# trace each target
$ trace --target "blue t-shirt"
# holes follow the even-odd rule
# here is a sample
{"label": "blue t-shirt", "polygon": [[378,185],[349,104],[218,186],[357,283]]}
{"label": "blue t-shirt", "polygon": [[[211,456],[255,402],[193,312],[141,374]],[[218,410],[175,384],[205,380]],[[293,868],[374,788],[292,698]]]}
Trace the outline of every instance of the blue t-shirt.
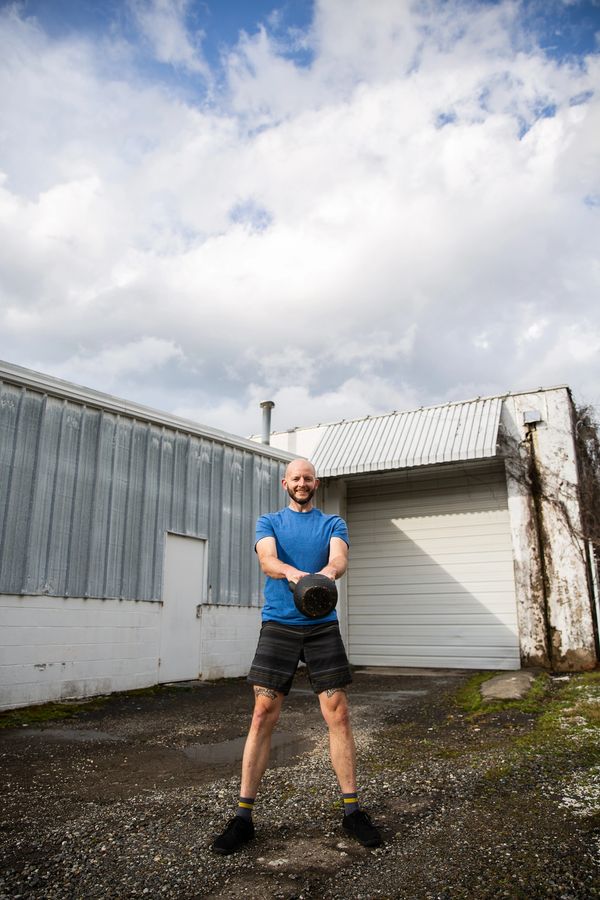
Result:
{"label": "blue t-shirt", "polygon": [[[329,561],[331,537],[337,537],[349,544],[347,525],[341,517],[334,515],[327,515],[317,508],[301,513],[287,507],[279,511],[259,517],[256,527],[256,542],[266,537],[275,537],[278,560],[305,572],[315,573],[321,570]],[[311,619],[301,614],[295,606],[292,593],[286,579],[273,579],[267,575],[264,594],[265,600],[262,612],[262,621],[275,621],[291,625],[308,625],[337,620],[337,614],[335,610],[323,618]]]}

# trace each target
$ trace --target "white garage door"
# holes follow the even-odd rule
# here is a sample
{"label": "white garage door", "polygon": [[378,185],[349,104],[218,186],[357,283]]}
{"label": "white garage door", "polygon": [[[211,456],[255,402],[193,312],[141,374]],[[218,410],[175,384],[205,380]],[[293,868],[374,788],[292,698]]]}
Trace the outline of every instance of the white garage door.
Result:
{"label": "white garage door", "polygon": [[499,463],[476,463],[465,466],[446,466],[348,482],[347,513],[351,544],[351,562],[348,575],[348,649],[351,662],[358,665],[378,665],[496,669],[519,669],[520,662],[512,557],[504,469]]}

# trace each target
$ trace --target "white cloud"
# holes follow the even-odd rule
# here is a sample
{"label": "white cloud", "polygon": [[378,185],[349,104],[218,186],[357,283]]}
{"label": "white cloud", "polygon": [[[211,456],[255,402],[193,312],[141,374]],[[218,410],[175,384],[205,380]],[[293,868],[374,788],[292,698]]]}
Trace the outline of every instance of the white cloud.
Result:
{"label": "white cloud", "polygon": [[105,390],[113,390],[125,381],[134,380],[141,376],[146,377],[155,370],[160,371],[166,363],[183,359],[183,351],[171,341],[150,337],[143,337],[138,340],[119,345],[117,344],[92,352],[80,347],[76,354],[54,366],[39,366],[51,374],[55,374],[79,384],[88,385],[102,382]]}
{"label": "white cloud", "polygon": [[411,387],[400,384],[391,386],[387,380],[375,377],[350,378],[336,386],[334,390],[321,390],[318,385],[312,390],[302,384],[289,384],[269,389],[266,385],[250,384],[247,396],[238,400],[231,398],[214,403],[209,400],[203,404],[180,404],[174,412],[184,417],[203,422],[209,422],[215,427],[231,430],[231,422],[236,422],[236,432],[247,436],[259,434],[261,430],[262,414],[259,403],[268,398],[276,403],[272,416],[272,430],[286,430],[291,422],[298,426],[336,421],[372,414],[389,412],[394,409],[409,409],[419,404],[417,393]]}
{"label": "white cloud", "polygon": [[[140,76],[134,67],[135,51],[121,38],[105,38],[102,47],[80,38],[54,39],[10,8],[0,12],[1,95],[0,192],[0,356],[241,433],[257,431],[258,402],[273,398],[277,428],[562,381],[594,401],[598,382],[598,207],[588,199],[600,195],[599,111],[599,59],[590,57],[585,66],[552,62],[529,45],[525,34],[515,52],[520,4],[429,4],[426,14],[412,11],[409,3],[321,0],[307,40],[315,55],[310,67],[297,68],[266,29],[243,39],[231,54],[227,95],[199,106]],[[158,59],[207,76],[198,38],[186,30],[186,4],[157,2],[136,4],[139,25]]]}
{"label": "white cloud", "polygon": [[129,0],[129,4],[141,31],[151,46],[157,61],[168,64],[210,77],[210,72],[201,52],[200,45],[203,34],[198,32],[192,40],[186,25],[186,17],[190,4],[189,0]]}

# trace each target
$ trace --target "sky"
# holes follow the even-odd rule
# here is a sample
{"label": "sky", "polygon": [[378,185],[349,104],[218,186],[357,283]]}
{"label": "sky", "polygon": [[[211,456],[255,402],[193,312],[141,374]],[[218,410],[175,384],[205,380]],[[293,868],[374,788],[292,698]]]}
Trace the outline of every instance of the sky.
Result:
{"label": "sky", "polygon": [[274,430],[567,383],[578,403],[600,407],[600,0],[103,0],[0,0],[0,359],[242,435],[261,432],[260,401],[272,399]]}

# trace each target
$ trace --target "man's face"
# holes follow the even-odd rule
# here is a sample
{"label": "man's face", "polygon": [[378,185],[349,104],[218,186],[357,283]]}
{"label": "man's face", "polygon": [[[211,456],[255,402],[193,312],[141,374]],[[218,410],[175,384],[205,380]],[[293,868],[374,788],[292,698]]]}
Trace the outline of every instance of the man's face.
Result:
{"label": "man's face", "polygon": [[314,469],[310,463],[303,461],[295,461],[289,465],[283,482],[283,486],[287,491],[291,499],[301,506],[308,504],[312,499],[318,485],[318,479],[316,478]]}

